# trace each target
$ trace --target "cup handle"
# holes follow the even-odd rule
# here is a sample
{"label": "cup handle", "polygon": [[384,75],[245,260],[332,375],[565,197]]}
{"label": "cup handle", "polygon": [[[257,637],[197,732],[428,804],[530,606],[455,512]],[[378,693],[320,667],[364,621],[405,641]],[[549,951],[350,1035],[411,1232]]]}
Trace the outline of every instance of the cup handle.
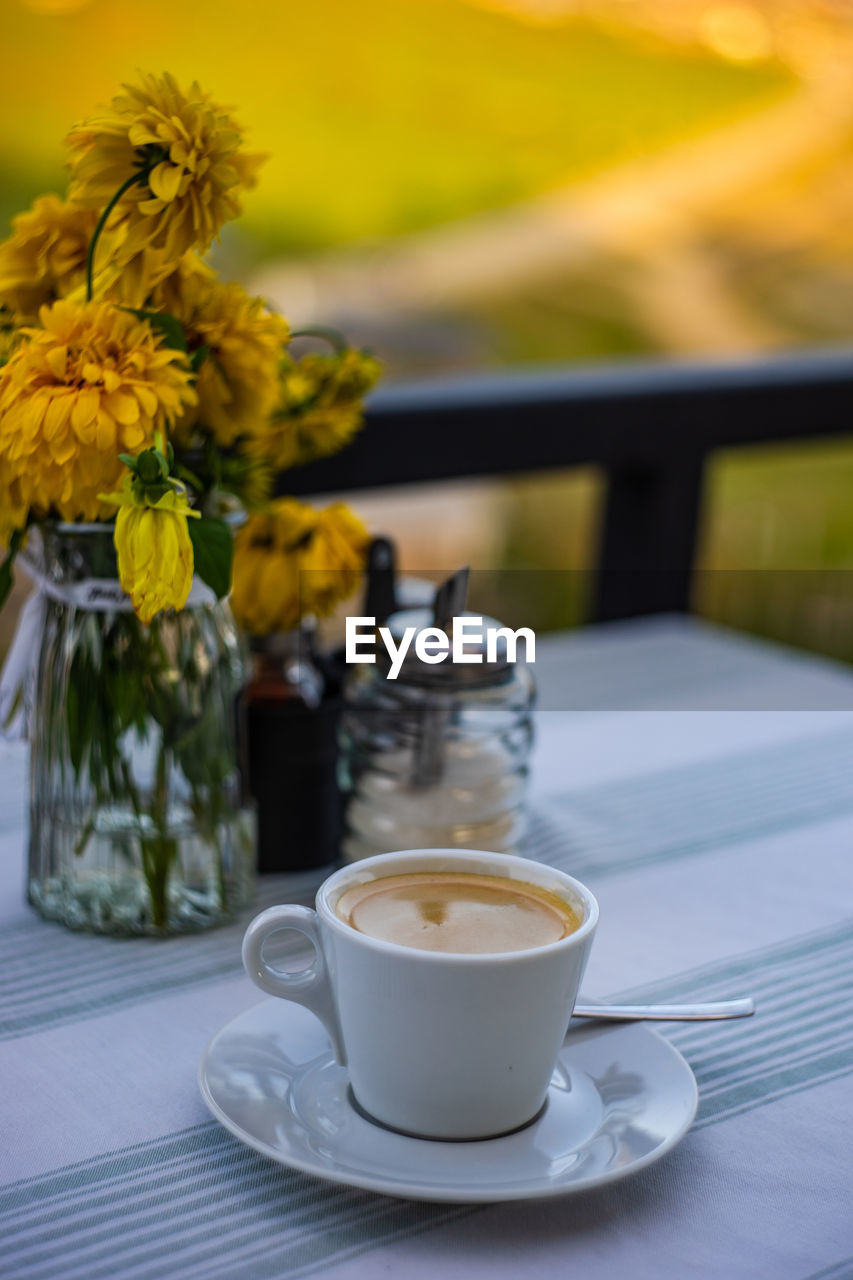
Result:
{"label": "cup handle", "polygon": [[[265,992],[303,1005],[313,1012],[323,1024],[329,1036],[336,1059],[341,1065],[346,1065],[346,1057],[329,977],[321,942],[316,913],[312,909],[295,904],[271,907],[260,914],[250,924],[243,939],[242,950],[243,964],[250,978]],[[307,967],[288,974],[271,968],[262,955],[264,943],[275,932],[294,929],[308,938],[314,949],[314,959]]]}

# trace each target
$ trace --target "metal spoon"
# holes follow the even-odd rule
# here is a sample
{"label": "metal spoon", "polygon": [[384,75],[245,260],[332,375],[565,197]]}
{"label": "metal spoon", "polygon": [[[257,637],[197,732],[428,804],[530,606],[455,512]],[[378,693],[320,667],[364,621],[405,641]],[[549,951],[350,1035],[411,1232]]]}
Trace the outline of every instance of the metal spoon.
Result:
{"label": "metal spoon", "polygon": [[619,1005],[575,1003],[573,1016],[587,1018],[613,1020],[717,1020],[747,1017],[755,1014],[755,1004],[751,997],[723,1001],[676,1005]]}

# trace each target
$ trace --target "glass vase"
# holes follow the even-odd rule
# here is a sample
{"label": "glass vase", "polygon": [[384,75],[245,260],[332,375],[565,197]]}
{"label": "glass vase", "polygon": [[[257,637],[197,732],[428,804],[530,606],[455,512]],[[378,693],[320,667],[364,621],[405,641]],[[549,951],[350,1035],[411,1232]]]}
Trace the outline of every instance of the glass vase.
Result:
{"label": "glass vase", "polygon": [[202,930],[228,920],[250,900],[253,883],[253,815],[242,806],[235,742],[235,703],[242,684],[243,668],[238,634],[228,606],[211,598],[157,615],[148,627],[139,621],[119,592],[111,525],[59,526],[46,530],[28,554],[41,585],[43,621],[30,714],[30,821],[28,898],[42,915],[77,929],[117,935],[164,935]]}

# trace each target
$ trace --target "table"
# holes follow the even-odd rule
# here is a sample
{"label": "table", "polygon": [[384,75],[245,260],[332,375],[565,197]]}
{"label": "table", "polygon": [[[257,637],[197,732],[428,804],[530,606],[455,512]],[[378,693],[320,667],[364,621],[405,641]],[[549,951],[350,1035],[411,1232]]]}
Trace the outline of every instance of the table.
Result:
{"label": "table", "polygon": [[[239,967],[240,924],[207,935],[159,942],[89,938],[39,920],[22,901],[26,754],[15,744],[0,747],[0,1088],[0,1273],[7,1279],[188,1277],[249,1280],[316,1275],[352,1280],[394,1274],[417,1280],[558,1276],[827,1280],[853,1276],[853,675],[841,667],[682,619],[669,618],[612,625],[540,640],[538,738],[532,776],[530,854],[577,873],[600,898],[602,921],[584,988],[592,997],[699,998],[753,993],[758,1017],[740,1023],[664,1027],[697,1074],[701,1102],[693,1128],[674,1151],[635,1177],[571,1197],[488,1206],[422,1204],[335,1186],[274,1164],[242,1146],[209,1117],[196,1087],[196,1069],[207,1039],[260,996]],[[263,881],[258,906],[290,896],[280,879]]]}

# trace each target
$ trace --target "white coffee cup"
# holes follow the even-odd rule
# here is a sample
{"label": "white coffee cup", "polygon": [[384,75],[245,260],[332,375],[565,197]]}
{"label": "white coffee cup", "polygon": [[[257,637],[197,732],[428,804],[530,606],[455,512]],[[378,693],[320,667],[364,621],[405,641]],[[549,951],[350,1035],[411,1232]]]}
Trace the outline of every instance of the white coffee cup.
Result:
{"label": "white coffee cup", "polygon": [[[365,1113],[386,1126],[420,1137],[469,1140],[505,1134],[526,1124],[539,1113],[566,1033],[598,919],[598,904],[588,889],[572,877],[540,863],[502,854],[455,849],[405,851],[374,856],[337,871],[318,889],[315,911],[300,905],[277,906],[264,911],[250,925],[243,941],[243,961],[249,975],[262,990],[306,1006],[324,1022],[337,1060],[347,1068],[354,1100]],[[422,871],[486,874],[539,886],[566,900],[582,923],[560,940],[523,950],[473,954],[427,951],[382,940],[358,931],[336,914],[335,906],[344,891],[371,879]],[[266,939],[282,930],[298,930],[313,943],[315,956],[307,968],[287,973],[272,968],[262,955]]]}

